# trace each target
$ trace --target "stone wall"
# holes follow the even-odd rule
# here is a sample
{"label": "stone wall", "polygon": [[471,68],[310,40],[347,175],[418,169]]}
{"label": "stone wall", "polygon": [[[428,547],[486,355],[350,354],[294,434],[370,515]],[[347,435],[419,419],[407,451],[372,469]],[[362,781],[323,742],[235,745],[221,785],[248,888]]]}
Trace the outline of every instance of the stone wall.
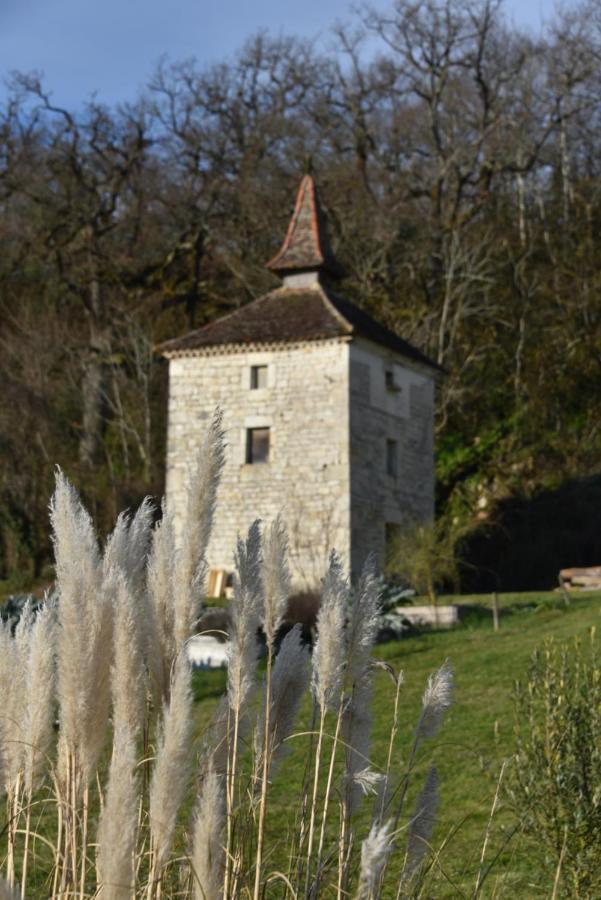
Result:
{"label": "stone wall", "polygon": [[[434,384],[432,370],[413,364],[368,341],[356,340],[350,347],[351,421],[351,552],[355,576],[369,553],[375,553],[380,565],[385,562],[386,534],[387,526],[402,527],[409,522],[429,521],[434,515],[434,471],[433,438]],[[388,474],[388,452],[397,460],[395,474]]]}
{"label": "stone wall", "polygon": [[[216,521],[209,549],[209,565],[231,571],[236,538],[258,517],[267,522],[282,513],[290,535],[292,572],[296,588],[316,586],[326,567],[328,551],[334,546],[355,577],[371,551],[384,563],[387,527],[431,519],[434,509],[433,432],[434,383],[431,370],[411,363],[367,341],[322,341],[266,351],[242,351],[171,359],[167,467],[167,495],[177,512],[183,510],[186,473],[216,405],[223,409],[227,444],[226,463],[218,498]],[[246,460],[247,429],[270,428],[270,462],[249,464]],[[267,366],[267,387],[251,390],[251,366]],[[388,474],[388,453],[395,457],[395,474]]]}
{"label": "stone wall", "polygon": [[[170,364],[167,465],[167,494],[177,513],[183,511],[186,474],[204,430],[216,406],[222,407],[227,441],[226,462],[217,502],[217,514],[208,554],[209,566],[231,570],[237,534],[244,534],[255,517],[268,522],[281,512],[290,534],[292,575],[298,589],[317,584],[324,571],[330,547],[336,547],[348,567],[350,560],[350,508],[348,376],[349,344],[343,341],[322,341],[298,346],[266,351],[245,351],[171,359]],[[270,462],[250,464],[246,463],[246,433],[248,428],[270,427]],[[251,366],[268,366],[266,388],[252,390],[250,386]]]}

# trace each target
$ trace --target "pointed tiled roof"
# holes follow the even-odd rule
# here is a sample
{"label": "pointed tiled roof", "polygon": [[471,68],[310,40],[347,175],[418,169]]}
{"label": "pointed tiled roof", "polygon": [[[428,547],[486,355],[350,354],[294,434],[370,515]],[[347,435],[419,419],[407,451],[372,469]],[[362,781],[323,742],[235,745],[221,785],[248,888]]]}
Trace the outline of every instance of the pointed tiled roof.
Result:
{"label": "pointed tiled roof", "polygon": [[[439,371],[441,367],[398,335],[388,329],[349,301],[343,299],[319,278],[320,273],[341,274],[327,241],[325,223],[312,177],[305,174],[298,191],[295,208],[282,248],[267,265],[271,270],[283,276],[284,286],[194,331],[163,343],[155,349],[165,357],[171,358],[208,353],[234,352],[251,347],[263,347],[323,340],[353,340],[359,337],[365,338],[417,363]],[[294,284],[286,275],[315,272],[317,277],[304,285]]]}
{"label": "pointed tiled roof", "polygon": [[439,366],[406,341],[380,324],[349,301],[345,300],[322,284],[317,283],[311,286],[295,288],[282,287],[199,329],[181,337],[163,343],[156,349],[166,357],[192,356],[214,348],[219,352],[219,348],[243,349],[252,345],[272,345],[320,340],[365,338],[389,349],[408,359],[440,371]]}
{"label": "pointed tiled roof", "polygon": [[295,207],[282,247],[276,255],[267,263],[267,267],[277,274],[284,275],[297,272],[322,270],[334,275],[340,274],[340,267],[334,257],[329,244],[325,220],[321,208],[317,191],[312,176],[308,174],[303,177],[297,195]]}

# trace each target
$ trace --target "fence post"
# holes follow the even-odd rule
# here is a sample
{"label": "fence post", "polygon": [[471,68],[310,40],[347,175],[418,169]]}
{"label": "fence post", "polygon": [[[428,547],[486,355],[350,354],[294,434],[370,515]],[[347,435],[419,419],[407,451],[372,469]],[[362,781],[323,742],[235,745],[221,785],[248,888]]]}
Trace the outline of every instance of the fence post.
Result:
{"label": "fence post", "polygon": [[492,599],[493,628],[495,632],[499,632],[499,611],[498,596],[497,592],[493,592]]}

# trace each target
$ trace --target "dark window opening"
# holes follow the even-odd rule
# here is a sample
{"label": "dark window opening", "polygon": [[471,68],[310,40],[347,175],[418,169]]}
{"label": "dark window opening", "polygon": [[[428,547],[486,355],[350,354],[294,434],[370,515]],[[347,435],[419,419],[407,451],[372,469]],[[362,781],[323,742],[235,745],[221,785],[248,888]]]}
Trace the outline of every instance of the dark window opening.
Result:
{"label": "dark window opening", "polygon": [[396,477],[398,473],[398,442],[390,439],[386,441],[386,466],[387,474],[393,477]]}
{"label": "dark window opening", "polygon": [[385,370],[385,385],[387,390],[393,392],[400,393],[402,390],[401,386],[395,381],[394,369],[390,368]]}
{"label": "dark window opening", "polygon": [[251,378],[250,385],[251,389],[265,389],[267,386],[267,374],[268,368],[265,364],[260,366],[251,366]]}
{"label": "dark window opening", "polygon": [[246,464],[265,463],[269,462],[270,431],[269,427],[263,427],[259,428],[253,428],[247,429],[246,454]]}

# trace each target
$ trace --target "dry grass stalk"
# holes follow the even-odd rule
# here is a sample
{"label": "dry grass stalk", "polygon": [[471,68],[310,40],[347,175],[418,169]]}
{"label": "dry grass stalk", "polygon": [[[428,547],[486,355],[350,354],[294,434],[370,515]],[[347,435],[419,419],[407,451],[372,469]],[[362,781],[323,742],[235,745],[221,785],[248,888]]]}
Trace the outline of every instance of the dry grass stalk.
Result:
{"label": "dry grass stalk", "polygon": [[486,856],[486,852],[491,832],[494,816],[498,806],[500,794],[500,790],[508,760],[504,760],[502,764],[488,821],[482,847],[480,858],[480,862],[474,890],[473,899],[478,896],[486,875],[484,864]]}
{"label": "dry grass stalk", "polygon": [[271,748],[272,684],[272,673],[274,642],[277,630],[282,622],[290,589],[290,580],[286,557],[288,544],[286,532],[278,516],[269,528],[263,542],[262,569],[263,606],[261,620],[267,644],[267,664],[263,719],[263,744],[260,756],[262,765],[256,770],[260,772],[260,794],[254,893],[254,900],[259,900],[261,884],[263,847]]}
{"label": "dry grass stalk", "polygon": [[246,540],[238,540],[235,558],[236,575],[234,579],[234,595],[231,614],[230,649],[228,663],[227,690],[229,708],[227,730],[228,754],[226,781],[227,822],[226,863],[224,894],[227,898],[231,878],[235,874],[232,870],[232,830],[235,801],[235,789],[238,764],[238,748],[241,720],[255,683],[255,674],[258,651],[257,632],[260,620],[261,585],[260,579],[261,565],[261,537],[259,524],[256,520],[249,529]]}
{"label": "dry grass stalk", "polygon": [[[307,894],[310,882],[313,845],[318,807],[318,794],[326,712],[330,709],[335,709],[337,713],[336,730],[338,734],[342,703],[342,692],[344,668],[346,657],[345,630],[345,611],[348,594],[348,582],[344,577],[340,557],[332,551],[327,572],[323,582],[321,603],[317,621],[317,641],[313,652],[311,689],[319,711],[319,725],[317,739],[307,839],[305,882],[305,893]],[[334,741],[333,753],[337,747]]]}

